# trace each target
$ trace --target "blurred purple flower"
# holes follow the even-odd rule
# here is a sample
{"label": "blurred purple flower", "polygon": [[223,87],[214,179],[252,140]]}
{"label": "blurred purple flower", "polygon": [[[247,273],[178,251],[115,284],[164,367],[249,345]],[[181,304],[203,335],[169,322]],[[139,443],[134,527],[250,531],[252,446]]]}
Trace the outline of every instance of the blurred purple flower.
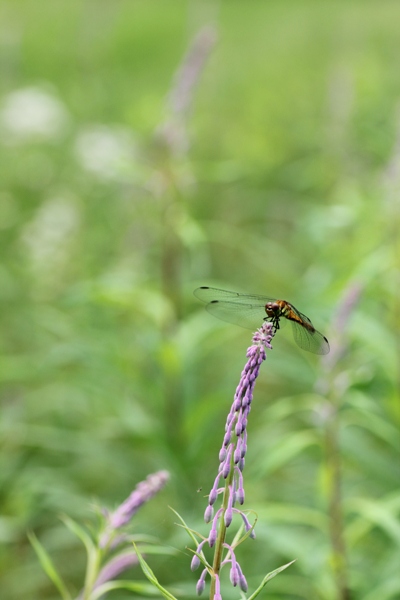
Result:
{"label": "blurred purple flower", "polygon": [[212,26],[206,26],[198,32],[174,77],[172,88],[168,94],[167,111],[168,115],[166,119],[157,129],[156,134],[157,138],[167,146],[174,155],[180,156],[185,154],[189,147],[189,139],[186,121],[192,107],[195,89],[205,68],[205,64],[211,53],[217,39],[216,29]]}
{"label": "blurred purple flower", "polygon": [[148,501],[163,488],[169,478],[169,473],[166,471],[160,471],[150,475],[143,481],[139,483],[127,499],[113,512],[107,515],[107,526],[101,537],[99,545],[102,549],[110,542],[113,532],[117,529],[127,524],[136,513],[142,505]]}
{"label": "blurred purple flower", "polygon": [[[97,589],[102,585],[114,579],[123,572],[132,567],[137,565],[139,561],[136,552],[132,549],[114,556],[108,563],[106,563],[100,571],[93,585],[92,591]],[[76,598],[76,600],[84,600],[87,596],[83,589]]]}
{"label": "blurred purple flower", "polygon": [[96,580],[94,585],[94,589],[98,588],[101,585],[108,581],[115,579],[119,574],[123,572],[129,568],[138,564],[138,558],[135,551],[131,550],[120,554],[112,558],[101,570]]}

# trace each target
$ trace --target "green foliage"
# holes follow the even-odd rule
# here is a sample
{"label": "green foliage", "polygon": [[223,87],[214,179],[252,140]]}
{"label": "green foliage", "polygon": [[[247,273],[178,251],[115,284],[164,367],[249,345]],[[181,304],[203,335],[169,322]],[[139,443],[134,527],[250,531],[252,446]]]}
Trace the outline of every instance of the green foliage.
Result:
{"label": "green foliage", "polygon": [[[2,596],[8,599],[55,599],[54,586],[42,571],[26,534],[33,530],[52,562],[39,550],[42,559],[77,596],[84,576],[85,556],[77,540],[58,522],[60,513],[85,522],[93,497],[112,507],[151,471],[168,469],[173,482],[141,512],[140,532],[154,535],[182,553],[177,557],[153,556],[146,559],[162,585],[191,597],[195,589],[184,532],[175,526],[167,505],[173,505],[195,531],[207,532],[202,517],[217,466],[225,419],[251,341],[250,333],[211,318],[191,295],[199,284],[286,298],[307,315],[340,353],[322,360],[297,349],[287,328],[277,335],[257,383],[251,416],[245,474],[246,506],[258,512],[257,540],[246,540],[246,553],[238,557],[252,590],[267,572],[296,558],[295,565],[268,583],[268,598],[275,600],[336,600],[344,597],[339,583],[343,577],[355,600],[394,600],[400,595],[399,392],[399,120],[400,81],[398,73],[400,7],[393,2],[271,1],[204,3],[182,1],[40,2],[4,0],[1,7],[2,73],[0,88],[0,284],[1,488],[0,572]],[[180,84],[174,75],[201,25],[215,19],[218,41],[205,52],[206,60],[187,110],[179,112],[168,94]],[[358,299],[346,313],[346,301],[358,288]],[[121,590],[108,594],[122,600],[129,597]]]}
{"label": "green foliage", "polygon": [[28,535],[29,540],[31,543],[40,561],[40,563],[43,569],[53,583],[57,589],[60,595],[63,600],[71,600],[71,597],[68,591],[67,587],[60,577],[50,557],[35,535],[31,531]]}
{"label": "green foliage", "polygon": [[159,590],[162,596],[170,600],[176,600],[175,596],[166,590],[160,583],[157,579],[153,571],[152,570],[143,558],[136,545],[134,543],[134,547],[139,560],[140,565],[144,574],[151,584]]}
{"label": "green foliage", "polygon": [[[96,600],[105,596],[109,592],[117,589],[133,592],[137,595],[152,596],[158,595],[155,588],[162,589],[150,568],[146,564],[141,553],[132,538],[125,533],[121,536],[119,530],[104,529],[104,523],[100,520],[99,529],[93,537],[82,527],[72,519],[64,516],[63,521],[68,528],[84,545],[86,552],[86,569],[84,581],[78,596],[79,600]],[[73,596],[68,592],[68,587],[61,578],[49,554],[33,533],[29,533],[28,537],[37,555],[43,569],[58,591],[62,600],[72,600]],[[120,574],[139,563],[144,573],[151,582],[151,586],[142,581],[115,579]],[[150,554],[171,554],[171,550],[154,544],[148,545],[140,543],[141,551]],[[104,535],[107,531],[108,543],[101,543],[101,539],[105,540]],[[141,543],[143,536],[137,535],[136,540]],[[167,593],[166,597],[173,598],[171,594]],[[130,548],[133,543],[134,551]]]}

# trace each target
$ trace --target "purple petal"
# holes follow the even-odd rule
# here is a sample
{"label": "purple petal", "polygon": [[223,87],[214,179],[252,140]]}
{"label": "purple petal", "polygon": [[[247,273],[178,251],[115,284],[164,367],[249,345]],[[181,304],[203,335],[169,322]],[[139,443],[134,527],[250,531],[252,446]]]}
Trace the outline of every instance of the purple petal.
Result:
{"label": "purple petal", "polygon": [[224,516],[224,520],[226,527],[229,527],[232,521],[233,517],[232,507],[228,507],[225,512]]}
{"label": "purple petal", "polygon": [[192,559],[190,568],[191,568],[192,571],[198,570],[197,569],[200,565],[200,561],[199,557],[195,554]]}
{"label": "purple petal", "polygon": [[139,483],[130,495],[109,517],[109,522],[112,528],[115,529],[119,528],[128,523],[141,506],[149,500],[159,491],[163,488],[169,478],[169,473],[166,471],[160,471],[150,475],[143,481]]}
{"label": "purple petal", "polygon": [[245,576],[244,576],[240,566],[238,562],[237,564],[237,568],[239,572],[239,585],[240,589],[244,592],[247,592],[248,586]]}
{"label": "purple petal", "polygon": [[134,551],[129,551],[120,554],[111,559],[101,570],[96,580],[94,585],[94,589],[98,587],[104,583],[113,579],[126,570],[138,564],[138,557]]}
{"label": "purple petal", "polygon": [[239,487],[237,491],[236,492],[236,496],[237,502],[241,505],[245,504],[244,503],[245,496],[245,492],[243,487]]}
{"label": "purple petal", "polygon": [[217,537],[217,530],[213,528],[210,531],[208,539],[209,547],[212,548],[215,544]]}
{"label": "purple petal", "polygon": [[222,597],[220,591],[220,580],[218,575],[215,575],[215,589],[214,600],[222,600]]}
{"label": "purple petal", "polygon": [[204,590],[205,586],[205,580],[207,573],[207,569],[204,569],[197,583],[196,588],[196,594],[200,596]]}
{"label": "purple petal", "polygon": [[242,572],[239,578],[239,585],[240,589],[244,592],[247,592],[248,588],[248,585],[245,577]]}
{"label": "purple petal", "polygon": [[236,562],[234,566],[233,564],[232,567],[230,571],[230,580],[233,586],[235,587],[238,585],[240,577],[237,567]]}
{"label": "purple petal", "polygon": [[209,504],[206,509],[205,511],[204,518],[205,523],[209,523],[212,520],[213,516],[213,506]]}

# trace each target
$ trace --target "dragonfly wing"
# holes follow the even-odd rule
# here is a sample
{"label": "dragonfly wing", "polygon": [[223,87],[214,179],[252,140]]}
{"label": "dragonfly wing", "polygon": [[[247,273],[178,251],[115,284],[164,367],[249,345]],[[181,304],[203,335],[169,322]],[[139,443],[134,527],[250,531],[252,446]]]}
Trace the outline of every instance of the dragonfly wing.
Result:
{"label": "dragonfly wing", "polygon": [[247,303],[241,303],[226,301],[220,301],[216,300],[209,303],[206,307],[207,311],[214,316],[224,321],[235,324],[244,328],[253,330],[253,331],[262,326],[266,315],[265,310],[263,305],[254,305]]}
{"label": "dragonfly wing", "polygon": [[[324,355],[328,353],[330,349],[328,340],[319,332],[317,330],[311,331],[294,321],[292,321],[293,336],[298,346],[304,350],[317,354]],[[311,323],[311,321],[306,317],[307,322]]]}
{"label": "dragonfly wing", "polygon": [[314,329],[314,327],[310,319],[303,313],[302,313],[296,309],[292,304],[291,307],[292,309],[302,321],[307,323],[309,325]]}
{"label": "dragonfly wing", "polygon": [[246,294],[204,286],[203,286],[198,288],[193,292],[196,297],[202,301],[208,303],[217,300],[226,301],[243,304],[248,303],[261,305],[264,307],[267,302],[274,301],[274,299],[263,295]]}

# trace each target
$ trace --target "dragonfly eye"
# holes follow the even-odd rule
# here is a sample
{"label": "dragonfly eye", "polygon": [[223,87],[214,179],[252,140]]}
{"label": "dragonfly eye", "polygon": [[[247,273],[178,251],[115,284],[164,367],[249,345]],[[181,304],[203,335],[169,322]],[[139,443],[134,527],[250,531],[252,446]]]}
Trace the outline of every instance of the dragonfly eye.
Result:
{"label": "dragonfly eye", "polygon": [[280,308],[278,304],[274,302],[268,302],[265,306],[265,311],[269,318],[270,317],[278,316]]}
{"label": "dragonfly eye", "polygon": [[279,311],[279,305],[275,302],[268,302],[265,306],[265,310],[271,312],[271,313],[273,312],[275,313],[278,309]]}

